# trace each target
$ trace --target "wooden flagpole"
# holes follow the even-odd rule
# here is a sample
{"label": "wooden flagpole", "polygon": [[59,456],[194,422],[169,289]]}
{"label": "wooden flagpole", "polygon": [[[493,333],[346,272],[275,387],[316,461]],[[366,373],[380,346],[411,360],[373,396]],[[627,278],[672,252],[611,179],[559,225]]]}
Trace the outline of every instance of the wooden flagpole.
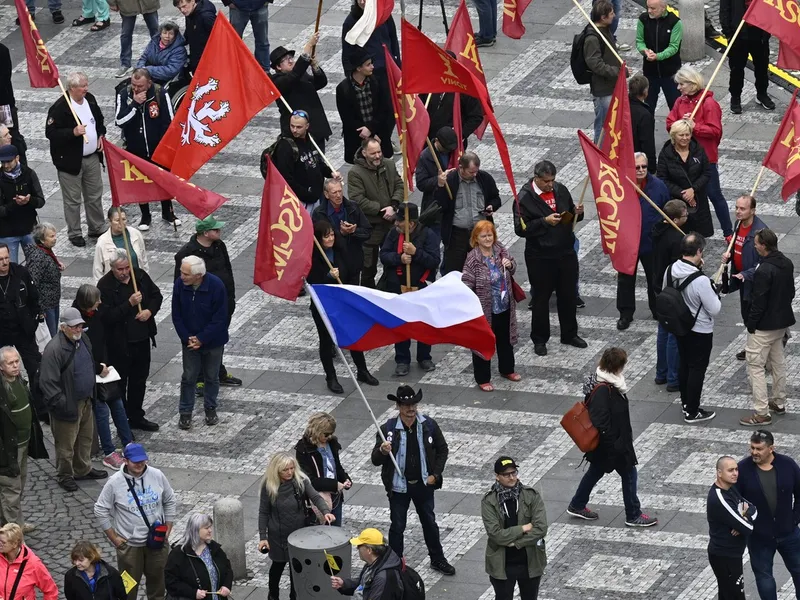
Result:
{"label": "wooden flagpole", "polygon": [[[334,268],[327,256],[318,239],[313,235],[314,242],[317,249],[320,253],[329,269],[331,272]],[[342,284],[343,283],[337,275],[335,278],[338,284]]]}
{"label": "wooden flagpole", "polygon": [[651,199],[647,196],[645,192],[638,186],[636,182],[632,181],[627,175],[626,179],[633,185],[636,190],[647,202],[651,204],[654,209],[669,223],[679,232],[683,235],[686,235],[680,227],[678,227],[676,223],[664,213],[662,209]]}
{"label": "wooden flagpole", "polygon": [[762,178],[766,171],[766,167],[762,165],[752,188],[750,196],[754,197]]}
{"label": "wooden flagpole", "polygon": [[[130,242],[127,230],[127,223],[124,210],[120,210],[118,214],[120,221],[123,226],[123,240],[128,257],[130,269],[131,280],[135,294],[139,292],[134,270],[134,267],[132,259],[133,254],[132,253]],[[137,304],[137,312],[142,313],[141,303]]]}
{"label": "wooden flagpole", "polygon": [[[319,32],[321,18],[322,14],[323,4],[323,0],[319,0],[318,5],[314,32],[316,33]],[[316,51],[316,43],[312,49],[311,58],[314,59]]]}
{"label": "wooden flagpole", "polygon": [[605,36],[603,36],[596,24],[592,21],[590,17],[583,8],[577,0],[572,0],[575,5],[583,15],[591,26],[593,27],[599,36],[611,51],[612,53],[617,59],[621,66],[624,62],[623,60],[617,52],[615,47],[609,41]]}
{"label": "wooden flagpole", "polygon": [[742,20],[739,24],[733,35],[729,41],[727,46],[721,58],[707,83],[690,116],[690,119],[694,119],[696,113],[702,104],[711,86],[722,66],[742,28],[746,21]]}

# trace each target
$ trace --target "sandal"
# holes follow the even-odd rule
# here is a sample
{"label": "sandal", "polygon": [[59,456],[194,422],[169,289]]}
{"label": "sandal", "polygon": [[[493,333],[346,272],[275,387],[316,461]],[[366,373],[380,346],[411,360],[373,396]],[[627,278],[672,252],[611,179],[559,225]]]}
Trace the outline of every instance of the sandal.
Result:
{"label": "sandal", "polygon": [[110,27],[110,19],[101,21],[97,21],[89,30],[93,32],[97,32]]}
{"label": "sandal", "polygon": [[522,377],[521,375],[515,372],[508,374],[501,374],[501,376],[513,382],[517,382],[521,381]]}
{"label": "sandal", "polygon": [[479,388],[483,391],[486,392],[490,392],[494,391],[494,386],[490,383],[485,383],[483,384],[479,384]]}
{"label": "sandal", "polygon": [[96,21],[95,17],[86,17],[80,16],[82,17],[77,18],[72,21],[72,26],[81,26],[90,24]]}

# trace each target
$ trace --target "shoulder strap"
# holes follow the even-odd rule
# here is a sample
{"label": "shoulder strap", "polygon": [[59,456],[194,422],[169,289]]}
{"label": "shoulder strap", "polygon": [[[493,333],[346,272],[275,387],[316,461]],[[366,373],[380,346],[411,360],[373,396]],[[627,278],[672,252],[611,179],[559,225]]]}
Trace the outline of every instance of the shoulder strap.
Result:
{"label": "shoulder strap", "polygon": [[77,350],[77,346],[76,348],[73,344],[73,349],[68,359],[62,367],[61,366],[60,373],[62,374],[67,370],[74,360]]}
{"label": "shoulder strap", "polygon": [[687,287],[692,282],[705,274],[700,271],[696,271],[698,272],[693,273],[684,279],[683,282],[678,285],[677,290],[682,293]]}
{"label": "shoulder strap", "polygon": [[125,477],[126,482],[128,487],[132,494],[138,509],[148,529],[150,528],[150,523],[144,512],[137,494],[136,495],[135,487],[132,480]]}
{"label": "shoulder strap", "polygon": [[587,407],[595,392],[602,386],[610,387],[607,383],[603,382],[598,382],[591,391],[584,401]]}
{"label": "shoulder strap", "polygon": [[26,556],[21,563],[16,577],[9,596],[8,600],[15,600],[16,591],[20,582],[26,565],[28,561],[27,554],[27,548],[26,551]]}

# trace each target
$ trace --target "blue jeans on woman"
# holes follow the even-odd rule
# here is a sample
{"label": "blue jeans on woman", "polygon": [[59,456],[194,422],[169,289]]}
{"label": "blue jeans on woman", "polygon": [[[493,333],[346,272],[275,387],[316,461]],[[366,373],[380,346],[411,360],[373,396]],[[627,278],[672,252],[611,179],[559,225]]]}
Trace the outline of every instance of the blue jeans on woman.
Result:
{"label": "blue jeans on woman", "polygon": [[55,337],[58,331],[59,323],[59,314],[60,316],[59,306],[54,308],[44,310],[45,322],[50,333],[51,337]]}
{"label": "blue jeans on woman", "polygon": [[752,536],[748,540],[748,547],[752,569],[755,576],[758,593],[761,600],[777,600],[776,582],[773,575],[773,568],[774,556],[776,551],[780,554],[786,567],[793,579],[795,590],[800,590],[800,531],[794,526],[792,533],[785,537],[768,539]]}
{"label": "blue jeans on woman", "polygon": [[22,236],[0,237],[0,241],[8,245],[11,262],[19,263],[19,250],[20,246],[33,245],[34,243],[32,236],[29,234]]}
{"label": "blue jeans on woman", "polygon": [[[132,59],[132,38],[137,17],[137,15],[125,16],[123,14],[122,19],[120,39],[121,46],[120,55],[120,66],[131,67]],[[153,12],[142,15],[149,32],[150,40],[159,33],[158,11]]]}
{"label": "blue jeans on woman", "polygon": [[342,525],[342,516],[344,500],[344,496],[343,492],[339,493],[338,497],[334,497],[334,505],[331,512],[332,512],[336,519],[331,525],[341,527]]}
{"label": "blue jeans on woman", "polygon": [[725,237],[733,234],[733,228],[728,205],[726,200],[722,192],[721,187],[718,166],[716,163],[710,163],[710,175],[707,187],[707,195],[713,206],[719,221]]}
{"label": "blue jeans on woman", "polygon": [[659,323],[657,337],[657,352],[656,379],[660,381],[666,380],[668,386],[679,386],[679,381],[678,377],[679,355],[677,341],[674,335],[670,333]]}
{"label": "blue jeans on woman", "polygon": [[[642,513],[637,493],[638,474],[636,468],[632,467],[629,471],[616,470],[622,478],[622,490],[626,516],[626,521],[635,521]],[[603,469],[593,463],[589,463],[589,467],[583,477],[570,503],[570,507],[579,511],[585,509],[594,486],[606,475]]]}
{"label": "blue jeans on woman", "polygon": [[260,9],[253,11],[242,10],[233,5],[230,6],[230,20],[231,24],[241,39],[248,22],[251,23],[252,27],[255,44],[254,56],[266,73],[269,73],[270,63],[269,57],[270,53],[270,45],[268,37],[268,23],[269,19],[268,6],[266,2]]}
{"label": "blue jeans on woman", "polygon": [[108,402],[94,401],[95,417],[101,447],[105,456],[113,453],[116,449],[111,433],[109,421],[109,414],[112,418],[118,434],[122,443],[123,448],[133,440],[127,417],[122,399],[119,397]]}
{"label": "blue jeans on woman", "polygon": [[494,40],[497,36],[497,0],[473,0],[479,19],[479,29],[477,36],[486,40]]}

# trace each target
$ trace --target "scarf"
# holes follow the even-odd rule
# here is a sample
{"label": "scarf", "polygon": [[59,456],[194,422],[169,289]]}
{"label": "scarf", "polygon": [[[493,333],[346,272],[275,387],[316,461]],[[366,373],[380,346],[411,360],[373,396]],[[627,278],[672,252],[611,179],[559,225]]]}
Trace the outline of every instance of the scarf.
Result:
{"label": "scarf", "polygon": [[13,170],[9,172],[3,171],[4,176],[10,179],[15,180],[21,176],[21,163],[18,162],[16,166]]}
{"label": "scarf", "polygon": [[37,244],[38,249],[39,248],[46,254],[55,262],[57,266],[60,266],[60,263],[53,251],[49,248],[47,248],[40,244]]}
{"label": "scarf", "polygon": [[522,490],[522,485],[518,480],[512,488],[507,488],[496,481],[492,487],[492,491],[497,494],[498,501],[501,507],[508,501],[512,500],[518,503],[520,494]]}
{"label": "scarf", "polygon": [[622,395],[626,394],[628,389],[623,374],[614,374],[603,371],[599,366],[596,370],[596,375],[597,381],[607,383],[615,387]]}

